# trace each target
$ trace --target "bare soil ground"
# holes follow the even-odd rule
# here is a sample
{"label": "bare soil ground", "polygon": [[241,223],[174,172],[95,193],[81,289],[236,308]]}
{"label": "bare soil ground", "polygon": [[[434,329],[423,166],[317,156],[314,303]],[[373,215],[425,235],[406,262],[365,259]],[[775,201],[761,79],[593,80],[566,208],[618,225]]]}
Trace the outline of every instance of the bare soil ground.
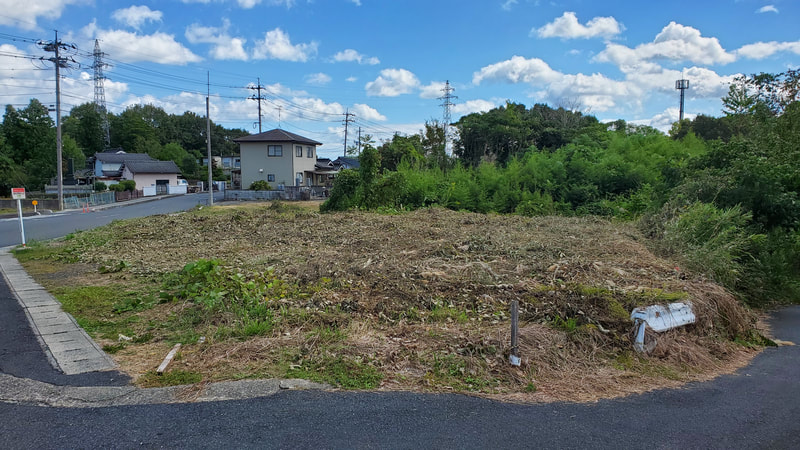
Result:
{"label": "bare soil ground", "polygon": [[[330,382],[343,388],[463,392],[515,401],[588,401],[712,378],[745,365],[758,349],[753,340],[756,317],[723,288],[686,272],[648,250],[647,242],[632,225],[593,218],[500,216],[427,209],[395,215],[360,212],[321,214],[312,209],[284,204],[217,207],[114,223],[95,231],[81,233],[20,258],[31,273],[60,297],[85,326],[142,385],[165,384],[152,372],[175,341],[186,344],[170,370],[209,381],[261,377],[296,377]],[[249,312],[234,317],[230,309],[207,314],[201,305],[214,299],[180,296],[166,281],[189,262],[217,259],[221,273],[237,283],[265,284],[268,288]],[[636,306],[691,300],[699,320],[695,324],[658,335],[656,349],[645,357],[632,352],[630,311]],[[510,366],[510,304],[512,299],[520,302],[520,367]],[[223,289],[223,304],[239,294]]]}

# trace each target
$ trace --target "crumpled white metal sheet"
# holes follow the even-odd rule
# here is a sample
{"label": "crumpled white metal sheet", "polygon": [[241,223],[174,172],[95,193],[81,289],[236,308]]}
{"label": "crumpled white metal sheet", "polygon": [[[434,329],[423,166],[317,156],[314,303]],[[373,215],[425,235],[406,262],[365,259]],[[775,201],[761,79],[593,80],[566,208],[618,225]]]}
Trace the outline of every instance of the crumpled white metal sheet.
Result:
{"label": "crumpled white metal sheet", "polygon": [[653,305],[642,308],[636,308],[632,311],[631,318],[635,323],[636,330],[635,335],[634,347],[636,351],[641,352],[649,351],[655,345],[645,346],[644,340],[646,326],[657,332],[661,332],[696,322],[696,317],[691,308],[691,303],[684,303],[680,302],[667,305],[666,307],[661,305]]}

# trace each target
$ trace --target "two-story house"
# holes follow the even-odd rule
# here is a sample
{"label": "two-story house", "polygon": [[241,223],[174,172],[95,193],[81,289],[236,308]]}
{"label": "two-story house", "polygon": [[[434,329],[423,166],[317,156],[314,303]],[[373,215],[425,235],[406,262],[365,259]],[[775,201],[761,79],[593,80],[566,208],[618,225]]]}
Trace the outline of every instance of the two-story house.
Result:
{"label": "two-story house", "polygon": [[260,180],[266,181],[274,188],[284,186],[311,186],[314,182],[314,177],[317,149],[322,143],[313,140],[281,129],[274,129],[261,133],[243,137],[233,140],[240,145],[241,171],[241,187],[247,190],[253,182]]}

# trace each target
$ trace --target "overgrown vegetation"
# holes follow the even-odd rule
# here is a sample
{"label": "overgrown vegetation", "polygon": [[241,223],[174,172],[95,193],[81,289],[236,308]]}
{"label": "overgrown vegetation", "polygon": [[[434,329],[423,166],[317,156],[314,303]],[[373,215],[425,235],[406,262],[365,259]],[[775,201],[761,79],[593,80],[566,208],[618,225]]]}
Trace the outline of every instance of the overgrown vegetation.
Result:
{"label": "overgrown vegetation", "polygon": [[[270,206],[220,207],[118,222],[47,245],[38,244],[16,253],[29,272],[54,292],[76,318],[142,386],[163,385],[200,379],[207,381],[254,378],[303,378],[347,389],[400,389],[467,392],[534,399],[578,400],[617,395],[704,377],[738,366],[750,352],[753,316],[718,286],[675,270],[675,264],[652,255],[643,245],[644,239],[634,227],[595,218],[500,216],[427,208],[400,214],[361,212],[323,214],[291,204],[277,203]],[[692,300],[701,322],[661,338],[654,356],[625,356],[630,348],[630,311],[634,306]],[[509,366],[509,303],[520,301],[522,368]],[[175,342],[184,344],[169,372],[175,371],[174,379],[151,374]],[[627,365],[617,368],[620,357]]]}
{"label": "overgrown vegetation", "polygon": [[435,124],[426,124],[426,131],[415,137],[396,136],[376,149],[366,146],[358,172],[342,173],[322,210],[373,209],[406,210],[436,205],[456,210],[529,216],[564,215],[595,215],[638,221],[643,232],[654,241],[655,247],[680,260],[682,265],[723,284],[753,306],[800,300],[800,178],[797,174],[797,162],[800,158],[800,105],[797,88],[800,72],[791,70],[781,74],[760,74],[736,79],[723,101],[727,114],[721,118],[701,116],[675,124],[669,136],[648,127],[627,124],[623,120],[604,125],[579,113],[537,105],[529,109],[513,102],[492,111],[467,115],[457,122],[460,137],[453,150],[457,158],[448,164],[440,159],[444,138],[436,139]]}

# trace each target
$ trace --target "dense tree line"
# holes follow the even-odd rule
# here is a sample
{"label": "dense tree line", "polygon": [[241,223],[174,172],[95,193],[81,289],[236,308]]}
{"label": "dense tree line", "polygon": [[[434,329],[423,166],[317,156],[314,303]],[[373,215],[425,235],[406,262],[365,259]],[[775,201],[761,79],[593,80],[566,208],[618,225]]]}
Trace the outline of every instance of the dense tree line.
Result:
{"label": "dense tree line", "polygon": [[[110,142],[107,146],[103,122],[93,103],[87,103],[74,107],[62,121],[62,153],[66,169],[66,160],[73,159],[77,168],[82,168],[87,158],[108,148],[118,148],[131,153],[146,153],[156,159],[175,161],[187,178],[201,178],[204,172],[197,162],[206,155],[206,119],[191,112],[180,115],[167,114],[163,109],[152,105],[133,105],[117,115],[108,113]],[[7,105],[0,129],[0,195],[5,196],[9,195],[11,187],[25,187],[30,190],[41,190],[56,174],[56,133],[55,124],[46,107],[34,98],[27,107],[16,109],[12,105]],[[228,129],[212,122],[211,138],[213,155],[229,156],[238,154],[238,148],[233,139],[249,134],[242,129]]]}
{"label": "dense tree line", "polygon": [[753,303],[800,300],[800,104],[798,97],[799,72],[793,70],[779,75],[761,74],[736,79],[723,101],[723,117],[701,116],[675,124],[669,134],[619,121],[603,125],[590,116],[536,104],[531,110],[512,102],[485,113],[467,115],[455,124],[459,134],[452,158],[442,158],[444,140],[430,140],[439,124],[427,124],[425,131],[413,136],[397,136],[377,148],[369,146],[362,152],[360,170],[341,173],[323,210],[370,208],[398,210],[436,205],[454,209],[527,215],[598,215],[636,221],[660,251],[678,256],[687,266],[722,283]]}

